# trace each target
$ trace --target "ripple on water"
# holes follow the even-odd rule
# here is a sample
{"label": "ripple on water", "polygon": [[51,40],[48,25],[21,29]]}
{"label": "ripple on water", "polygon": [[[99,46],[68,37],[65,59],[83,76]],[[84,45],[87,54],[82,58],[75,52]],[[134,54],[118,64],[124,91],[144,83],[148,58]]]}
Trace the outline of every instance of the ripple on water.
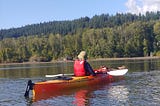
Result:
{"label": "ripple on water", "polygon": [[128,86],[129,86],[129,97],[131,104],[138,105],[146,106],[147,104],[147,106],[152,105],[159,105],[160,103],[160,98],[159,100],[160,94],[160,71],[152,71],[148,72],[135,72],[129,75],[129,80],[126,81]]}

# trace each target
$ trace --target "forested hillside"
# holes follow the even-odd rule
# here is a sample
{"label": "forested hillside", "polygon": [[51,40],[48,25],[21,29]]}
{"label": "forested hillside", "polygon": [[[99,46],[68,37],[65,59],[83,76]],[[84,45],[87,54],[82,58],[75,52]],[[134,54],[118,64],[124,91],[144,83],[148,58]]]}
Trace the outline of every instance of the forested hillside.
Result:
{"label": "forested hillside", "polygon": [[155,13],[151,12],[147,12],[144,16],[140,14],[138,15],[128,13],[126,14],[117,14],[113,16],[107,15],[109,14],[96,15],[92,18],[86,17],[81,18],[70,21],[57,21],[47,22],[38,24],[23,26],[25,27],[6,29],[0,29],[0,62],[13,62],[36,61],[48,61],[60,59],[67,57],[76,57],[78,53],[82,50],[86,50],[90,58],[97,58],[120,57],[136,57],[141,56],[160,55],[160,12]]}
{"label": "forested hillside", "polygon": [[82,17],[84,18],[77,19],[70,21],[56,21],[40,23],[40,24],[27,25],[23,27],[17,28],[13,28],[5,30],[0,30],[0,37],[1,39],[11,37],[29,36],[32,35],[47,35],[51,33],[54,34],[59,34],[63,35],[70,34],[74,34],[76,33],[78,29],[91,28],[102,28],[109,27],[109,28],[123,25],[125,23],[131,23],[136,21],[140,21],[144,22],[154,20],[158,20],[160,17],[160,12],[155,13],[153,12],[147,12],[146,15],[140,15],[142,14],[137,15],[128,13],[126,14],[118,14],[110,16],[109,14],[105,14],[99,15],[101,16],[96,15],[91,18],[87,17]]}

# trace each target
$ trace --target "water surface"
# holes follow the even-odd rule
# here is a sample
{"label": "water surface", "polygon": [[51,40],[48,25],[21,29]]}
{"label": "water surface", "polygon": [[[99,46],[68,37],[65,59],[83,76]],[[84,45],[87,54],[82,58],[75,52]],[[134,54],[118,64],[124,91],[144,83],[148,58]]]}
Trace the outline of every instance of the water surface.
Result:
{"label": "water surface", "polygon": [[146,59],[144,60],[115,60],[111,61],[107,60],[99,61],[94,61],[90,62],[93,67],[97,68],[102,65],[110,67],[116,67],[122,65],[126,65],[129,70],[125,77],[125,80],[120,80],[120,81],[104,85],[100,85],[92,87],[83,88],[64,93],[64,94],[51,97],[47,99],[34,102],[31,100],[32,98],[26,99],[23,97],[26,87],[26,82],[30,79],[35,82],[42,80],[46,80],[47,78],[43,77],[47,74],[71,73],[73,72],[73,63],[71,62],[54,63],[40,64],[30,64],[8,65],[1,65],[0,68],[0,106],[59,106],[63,105],[68,106],[78,106],[81,104],[88,106],[145,106],[158,106],[160,103],[160,60],[158,59]]}

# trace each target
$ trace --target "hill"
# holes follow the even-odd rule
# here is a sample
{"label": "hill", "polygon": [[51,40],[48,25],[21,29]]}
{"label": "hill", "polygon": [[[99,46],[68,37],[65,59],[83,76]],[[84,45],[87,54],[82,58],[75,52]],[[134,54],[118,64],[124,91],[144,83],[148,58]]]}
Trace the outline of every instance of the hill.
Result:
{"label": "hill", "polygon": [[61,60],[64,58],[70,58],[68,59],[76,58],[77,54],[82,50],[86,50],[90,58],[96,58],[129,57],[137,57],[152,56],[152,55],[156,56],[160,56],[160,22],[159,20],[160,16],[160,12],[155,13],[151,12],[147,12],[144,16],[140,14],[138,15],[128,13],[124,14],[117,14],[113,16],[107,15],[109,14],[95,15],[93,18],[85,17],[73,20],[59,21],[55,21],[36,24],[28,25],[18,28],[4,29],[0,30],[0,63],[17,62],[39,61],[38,62],[44,61]]}
{"label": "hill", "polygon": [[132,14],[128,13],[124,14],[118,14],[110,16],[109,14],[96,15],[91,18],[87,17],[84,17],[70,21],[54,21],[41,23],[37,24],[27,25],[23,27],[7,29],[1,29],[0,32],[0,39],[15,37],[16,38],[21,36],[46,35],[51,34],[49,33],[55,34],[59,34],[63,35],[70,34],[75,34],[77,30],[87,28],[99,28],[114,27],[122,25],[125,23],[131,23],[137,21],[143,21],[158,20],[160,17],[160,13],[159,11],[156,13],[152,12],[148,12],[144,15],[139,14],[139,15]]}

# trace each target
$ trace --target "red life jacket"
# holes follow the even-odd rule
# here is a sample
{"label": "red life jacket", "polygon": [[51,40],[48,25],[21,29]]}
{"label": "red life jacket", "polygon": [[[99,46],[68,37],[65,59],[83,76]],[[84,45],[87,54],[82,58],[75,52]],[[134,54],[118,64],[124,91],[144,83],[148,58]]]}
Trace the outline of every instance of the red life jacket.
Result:
{"label": "red life jacket", "polygon": [[85,76],[86,74],[84,66],[85,62],[86,61],[80,60],[75,60],[74,65],[74,75],[77,76]]}

